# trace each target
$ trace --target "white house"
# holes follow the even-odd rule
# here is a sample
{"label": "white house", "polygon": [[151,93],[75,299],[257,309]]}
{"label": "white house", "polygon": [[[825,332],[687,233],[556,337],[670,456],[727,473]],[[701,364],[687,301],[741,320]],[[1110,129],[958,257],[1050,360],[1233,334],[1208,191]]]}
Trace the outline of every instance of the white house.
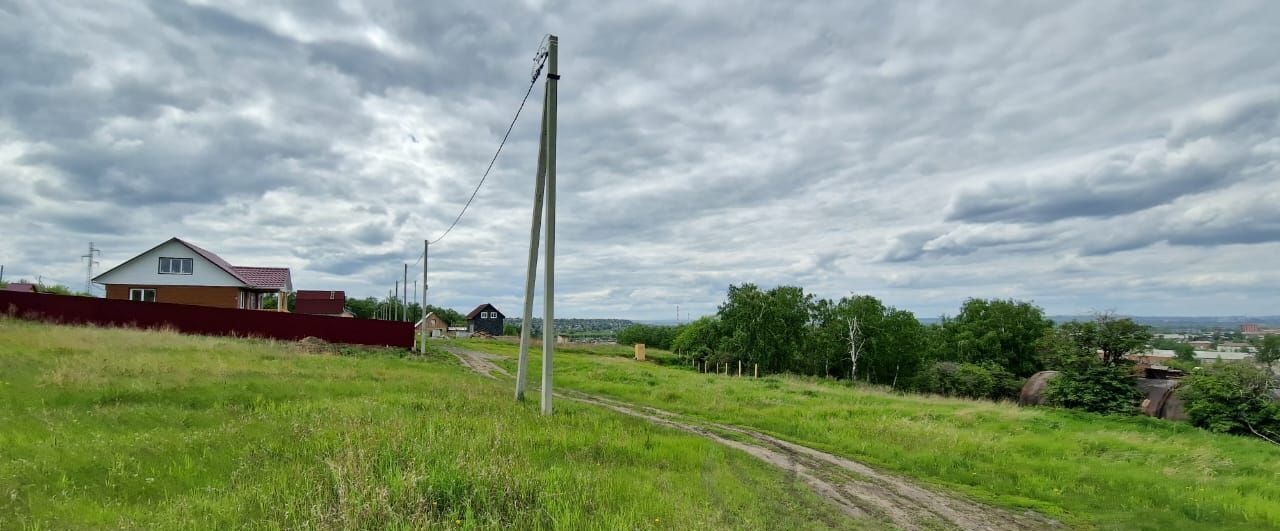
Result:
{"label": "white house", "polygon": [[92,282],[106,286],[106,298],[151,302],[160,302],[228,308],[263,309],[264,295],[277,294],[277,310],[284,311],[283,303],[292,289],[290,269],[270,267],[234,266],[213,253],[175,237],[112,268],[94,278]]}

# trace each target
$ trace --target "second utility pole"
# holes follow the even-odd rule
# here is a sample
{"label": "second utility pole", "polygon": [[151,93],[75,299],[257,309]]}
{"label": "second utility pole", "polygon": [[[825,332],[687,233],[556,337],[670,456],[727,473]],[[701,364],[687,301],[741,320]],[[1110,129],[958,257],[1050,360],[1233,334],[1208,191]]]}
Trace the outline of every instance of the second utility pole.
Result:
{"label": "second utility pole", "polygon": [[528,353],[531,341],[533,295],[536,276],[537,254],[539,242],[539,223],[545,218],[541,228],[546,242],[544,258],[545,275],[544,280],[543,350],[541,382],[541,410],[544,415],[552,414],[552,364],[555,342],[554,309],[554,274],[556,163],[557,88],[559,79],[558,68],[558,37],[552,34],[548,40],[547,55],[548,71],[545,88],[539,155],[535,185],[535,197],[531,229],[522,324],[520,350],[517,370],[516,399],[523,399],[527,374]]}
{"label": "second utility pole", "polygon": [[425,253],[431,250],[431,242],[427,239],[422,240],[422,323],[421,338],[421,344],[419,350],[422,354],[426,354],[426,260],[429,260]]}

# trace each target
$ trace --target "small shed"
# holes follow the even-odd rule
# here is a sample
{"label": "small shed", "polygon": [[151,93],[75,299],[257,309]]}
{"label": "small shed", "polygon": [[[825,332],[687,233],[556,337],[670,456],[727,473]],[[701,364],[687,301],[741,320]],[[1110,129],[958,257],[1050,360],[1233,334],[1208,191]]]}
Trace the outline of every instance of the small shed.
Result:
{"label": "small shed", "polygon": [[448,329],[448,324],[433,312],[430,312],[416,323],[416,328],[420,333],[424,328],[429,337],[444,337]]}
{"label": "small shed", "polygon": [[345,291],[338,291],[299,290],[296,294],[295,313],[315,315],[344,316],[349,314],[345,308]]}
{"label": "small shed", "polygon": [[4,291],[8,291],[32,293],[39,293],[36,285],[28,283],[9,283],[4,289]]}
{"label": "small shed", "polygon": [[485,303],[478,306],[467,315],[468,327],[468,331],[472,333],[483,333],[492,336],[501,336],[503,331],[504,322],[505,316],[491,304]]}

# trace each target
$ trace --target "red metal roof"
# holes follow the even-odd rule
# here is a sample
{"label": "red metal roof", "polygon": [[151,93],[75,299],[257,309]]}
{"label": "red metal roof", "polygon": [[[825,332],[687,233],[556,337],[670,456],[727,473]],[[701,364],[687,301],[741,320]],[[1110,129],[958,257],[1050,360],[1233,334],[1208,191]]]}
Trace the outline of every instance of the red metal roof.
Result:
{"label": "red metal roof", "polygon": [[184,240],[176,237],[172,239],[177,241],[216,265],[242,282],[246,284],[254,284],[239,274],[236,270],[236,268],[216,254],[202,248]]}
{"label": "red metal roof", "polygon": [[289,268],[232,266],[238,277],[244,279],[245,283],[257,288],[280,290],[286,289],[291,285]]}
{"label": "red metal roof", "polygon": [[39,292],[35,285],[28,283],[9,283],[4,289],[4,291],[29,292]]}
{"label": "red metal roof", "polygon": [[298,290],[296,296],[297,300],[335,300],[345,302],[345,292],[340,290],[336,291],[314,290]]}

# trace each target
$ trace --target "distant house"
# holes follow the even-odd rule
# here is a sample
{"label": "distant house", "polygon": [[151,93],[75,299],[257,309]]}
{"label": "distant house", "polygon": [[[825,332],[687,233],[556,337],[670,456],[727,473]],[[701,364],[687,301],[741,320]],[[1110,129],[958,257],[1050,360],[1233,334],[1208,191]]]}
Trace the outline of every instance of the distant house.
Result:
{"label": "distant house", "polygon": [[[1218,359],[1226,361],[1234,361],[1250,359],[1254,356],[1250,353],[1244,352],[1229,352],[1197,350],[1194,353],[1195,358],[1202,362],[1212,362]],[[1157,364],[1165,362],[1176,357],[1176,353],[1172,350],[1160,349],[1150,349],[1148,352],[1131,355],[1130,358],[1141,363]]]}
{"label": "distant house", "polygon": [[498,336],[502,335],[503,327],[505,316],[492,305],[485,303],[478,306],[467,315],[468,327],[468,331],[472,333],[484,333],[493,336]]}
{"label": "distant house", "polygon": [[4,291],[24,292],[31,293],[39,293],[36,285],[28,283],[9,283],[4,289]]}
{"label": "distant house", "polygon": [[106,286],[106,298],[113,299],[184,304],[224,308],[263,309],[263,301],[266,295],[277,294],[277,311],[284,311],[287,294],[292,291],[291,274],[289,268],[235,266],[213,253],[175,237],[120,264],[95,277],[92,282]]}
{"label": "distant house", "polygon": [[1218,351],[1227,352],[1235,352],[1246,353],[1250,352],[1251,345],[1247,343],[1233,342],[1224,342],[1218,344]]}
{"label": "distant house", "polygon": [[427,333],[429,337],[444,337],[448,329],[448,324],[438,316],[431,312],[425,316],[416,323],[416,329],[420,331],[425,327]]}
{"label": "distant house", "polygon": [[352,313],[345,308],[345,291],[331,291],[297,290],[294,312],[301,314],[320,315],[346,317],[355,317]]}

